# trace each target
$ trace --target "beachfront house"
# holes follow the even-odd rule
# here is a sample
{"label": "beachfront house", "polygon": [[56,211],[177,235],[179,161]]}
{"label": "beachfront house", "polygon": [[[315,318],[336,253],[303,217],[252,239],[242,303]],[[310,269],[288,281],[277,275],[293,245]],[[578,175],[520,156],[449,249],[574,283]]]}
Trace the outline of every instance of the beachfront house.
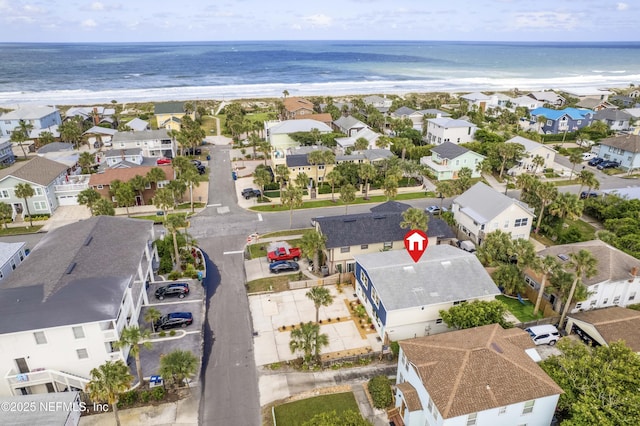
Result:
{"label": "beachfront house", "polygon": [[146,177],[151,169],[158,168],[162,170],[165,174],[166,179],[155,183],[147,183],[144,189],[140,192],[136,191],[135,196],[135,205],[146,205],[152,203],[152,199],[158,189],[165,187],[170,181],[175,179],[175,173],[171,165],[163,165],[161,166],[144,166],[118,167],[107,169],[99,173],[90,175],[88,186],[96,190],[102,197],[111,201],[117,206],[115,197],[111,195],[110,191],[112,182],[117,181],[124,182],[128,182],[136,176]]}
{"label": "beachfront house", "polygon": [[181,128],[182,120],[187,114],[191,119],[195,120],[195,111],[190,111],[188,114],[185,108],[185,102],[163,102],[154,104],[154,115],[156,119],[158,128],[162,129],[179,131]]}
{"label": "beachfront house", "polygon": [[594,121],[599,121],[603,122],[608,126],[610,130],[615,131],[621,131],[630,129],[630,123],[632,119],[632,115],[623,110],[615,109],[604,109],[597,112],[594,117]]}
{"label": "beachfront house", "polygon": [[515,110],[516,107],[522,107],[528,110],[532,110],[541,106],[543,106],[543,102],[539,101],[532,97],[523,95],[517,97],[510,100],[512,107]]}
{"label": "beachfront house", "polygon": [[607,138],[601,140],[598,148],[598,156],[606,160],[617,161],[620,165],[620,167],[628,171],[635,170],[640,168],[640,135],[636,134],[627,134],[625,135],[615,136]]}
{"label": "beachfront house", "polygon": [[485,95],[484,93],[476,92],[471,93],[460,96],[460,98],[468,103],[471,110],[474,106],[478,111],[486,111],[486,109],[490,107],[497,106],[497,98],[494,96]]}
{"label": "beachfront house", "polygon": [[160,157],[175,158],[177,153],[177,144],[174,138],[170,137],[167,129],[163,128],[162,129],[137,131],[118,132],[113,135],[112,144],[112,149],[117,150],[140,149],[143,157],[160,158]]}
{"label": "beachfront house", "polygon": [[525,203],[507,196],[482,183],[478,182],[468,190],[453,200],[451,209],[460,232],[468,237],[477,245],[481,245],[487,234],[498,230],[510,234],[513,239],[524,239],[528,240],[534,217],[533,209],[529,208]]}
{"label": "beachfront house", "polygon": [[284,120],[288,120],[300,118],[307,118],[307,116],[315,114],[314,107],[313,103],[306,99],[298,97],[288,97],[283,100],[284,112]]}
{"label": "beachfront house", "polygon": [[[27,161],[18,163],[0,170],[0,201],[12,206],[12,220],[21,222],[29,212],[32,216],[44,215],[52,215],[58,207],[58,201],[55,195],[55,186],[65,183],[68,169],[67,165],[39,156],[37,156]],[[34,196],[26,199],[17,197],[15,193],[15,187],[21,183],[30,185],[34,191]],[[28,203],[28,210],[25,204]]]}
{"label": "beachfront house", "polygon": [[284,159],[286,149],[299,147],[300,143],[291,138],[289,134],[301,132],[311,132],[312,129],[316,129],[322,134],[331,133],[332,129],[324,123],[310,119],[296,119],[298,120],[275,121],[265,121],[266,138],[271,146],[272,151],[274,151],[273,156]]}
{"label": "beachfront house", "polygon": [[363,97],[363,101],[366,106],[372,106],[380,112],[384,114],[388,112],[389,108],[391,108],[393,101],[387,98],[386,95],[382,96],[374,95]]}
{"label": "beachfront house", "polygon": [[114,345],[125,327],[138,326],[141,306],[149,303],[144,283],[154,280],[154,266],[158,261],[153,224],[147,221],[109,216],[97,216],[49,231],[35,247],[19,268],[0,284],[0,310],[12,320],[0,321],[0,363],[4,368],[0,381],[0,396],[61,392],[69,390],[84,390],[93,369],[108,361],[127,360],[129,347],[116,349]]}
{"label": "beachfront house", "polygon": [[149,130],[150,128],[148,121],[146,121],[136,117],[125,123],[126,126],[133,131],[140,131]]}
{"label": "beachfront house", "polygon": [[62,122],[60,112],[57,108],[48,106],[25,105],[0,115],[0,137],[5,136],[10,136],[15,129],[20,127],[20,123],[23,122],[33,127],[33,129],[49,129],[55,126],[59,126]]}
{"label": "beachfront house", "polygon": [[[538,129],[539,133],[550,134],[557,134],[565,132],[574,132],[588,126],[592,123],[595,113],[587,109],[567,108],[558,110],[542,107],[531,110],[531,125]],[[538,117],[545,117],[545,122],[538,123]]]}
{"label": "beachfront house", "polygon": [[618,107],[613,104],[599,99],[591,98],[585,98],[576,103],[576,107],[588,109],[598,112],[607,109],[615,109]]}
{"label": "beachfront house", "polygon": [[115,117],[114,119],[115,112],[115,108],[106,108],[102,106],[90,106],[88,107],[70,107],[65,113],[65,121],[73,118],[78,117],[90,126],[97,126],[99,125],[113,127],[117,127]]}
{"label": "beachfront house", "polygon": [[566,88],[562,91],[572,97],[577,98],[581,101],[587,99],[594,99],[602,101],[607,101],[609,96],[614,93],[605,89],[583,87],[578,87],[574,88]]}
{"label": "beachfront house", "polygon": [[540,92],[530,92],[527,96],[539,102],[544,106],[544,104],[549,104],[553,106],[560,107],[566,103],[566,99],[562,96],[552,91],[542,91]]}
{"label": "beachfront house", "polygon": [[[520,136],[515,136],[504,143],[517,143],[525,147],[525,153],[522,159],[519,160],[517,164],[508,171],[509,175],[515,176],[524,173],[542,172],[545,169],[554,168],[556,151],[552,148],[548,146]],[[545,162],[540,166],[533,163],[533,160],[537,157],[541,157]]]}
{"label": "beachfront house", "polygon": [[[366,213],[319,217],[315,218],[316,230],[327,238],[324,251],[326,262],[330,272],[355,272],[355,255],[391,250],[404,250],[404,237],[409,230],[400,226],[403,219],[402,213],[411,206],[394,201],[389,201],[378,206],[371,208],[370,212]],[[427,235],[430,247],[440,244],[449,244],[456,236],[449,226],[441,219],[431,216],[428,223]]]}
{"label": "beachfront house", "polygon": [[477,165],[483,161],[485,156],[450,142],[446,142],[431,149],[432,157],[421,157],[420,163],[428,168],[436,177],[438,181],[444,180],[457,179],[459,171],[463,168],[467,168],[471,170],[473,178],[481,177],[481,173],[477,169]]}
{"label": "beachfront house", "polygon": [[517,328],[504,330],[497,323],[480,327],[400,341],[396,379],[395,400],[395,409],[389,413],[389,419],[397,425],[414,426],[432,425],[445,426],[511,426],[517,425],[546,426],[551,425],[559,398],[563,391],[533,360],[537,358],[532,340],[526,332]]}
{"label": "beachfront house", "polygon": [[381,340],[385,343],[450,331],[440,316],[439,310],[446,310],[465,301],[491,301],[501,293],[476,256],[453,246],[445,245],[428,246],[418,263],[414,261],[405,250],[393,250],[355,255],[356,295],[369,316],[373,320],[372,324]]}
{"label": "beachfront house", "polygon": [[456,144],[465,143],[473,141],[475,133],[477,129],[476,125],[466,120],[441,117],[429,119],[427,121],[426,139],[428,144],[439,145],[445,142],[450,142]]}

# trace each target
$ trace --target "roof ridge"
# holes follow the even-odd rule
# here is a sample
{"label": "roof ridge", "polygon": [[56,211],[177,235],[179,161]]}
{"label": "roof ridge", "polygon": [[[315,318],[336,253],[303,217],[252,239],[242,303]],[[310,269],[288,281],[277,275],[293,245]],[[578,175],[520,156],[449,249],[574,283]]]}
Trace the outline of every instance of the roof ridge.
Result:
{"label": "roof ridge", "polygon": [[468,349],[461,349],[465,351],[465,354],[460,365],[457,375],[453,383],[452,390],[449,395],[449,399],[446,405],[442,411],[441,409],[441,414],[443,418],[447,418],[450,411],[455,401],[456,397],[457,391],[462,381],[466,367],[469,362],[470,357],[472,351]]}

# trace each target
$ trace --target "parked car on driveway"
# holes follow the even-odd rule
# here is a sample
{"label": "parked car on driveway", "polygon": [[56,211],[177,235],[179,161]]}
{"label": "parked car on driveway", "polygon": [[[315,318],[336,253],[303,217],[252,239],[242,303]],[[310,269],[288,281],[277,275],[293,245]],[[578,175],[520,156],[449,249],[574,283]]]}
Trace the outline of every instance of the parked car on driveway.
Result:
{"label": "parked car on driveway", "polygon": [[592,158],[592,159],[588,161],[588,165],[592,166],[596,166],[602,162],[606,160],[603,159],[598,157],[594,158]]}
{"label": "parked car on driveway", "polygon": [[536,345],[548,344],[552,346],[555,345],[560,338],[560,334],[558,330],[555,326],[551,325],[540,325],[536,326],[533,326],[526,329],[525,330],[530,336]]}
{"label": "parked car on driveway", "polygon": [[173,283],[168,285],[160,287],[155,291],[155,297],[160,300],[162,300],[167,297],[177,297],[182,299],[189,294],[189,287],[187,283]]}
{"label": "parked car on driveway", "polygon": [[277,247],[274,251],[268,252],[267,257],[270,263],[273,263],[278,261],[289,260],[297,261],[301,256],[301,252],[300,248],[296,247],[291,248],[283,247]]}
{"label": "parked car on driveway", "polygon": [[257,189],[250,188],[246,188],[244,189],[243,189],[241,194],[245,199],[249,199],[253,197],[260,197],[261,195],[261,191]]}
{"label": "parked car on driveway", "polygon": [[425,207],[425,212],[437,215],[443,212],[447,212],[449,210],[445,207],[440,208],[440,207],[436,205],[433,205],[426,208]]}
{"label": "parked car on driveway", "polygon": [[156,160],[156,164],[158,165],[171,164],[171,160],[170,158],[162,157],[163,158],[159,158]]}
{"label": "parked car on driveway", "polygon": [[269,269],[271,273],[275,273],[276,274],[282,272],[299,271],[299,264],[294,261],[277,261],[269,265]]}
{"label": "parked car on driveway", "polygon": [[603,161],[597,165],[597,169],[601,170],[606,169],[619,167],[620,163],[613,161],[606,160],[604,161]]}
{"label": "parked car on driveway", "polygon": [[193,316],[191,312],[174,312],[165,315],[160,318],[155,324],[156,331],[158,329],[163,330],[182,327],[183,328],[193,323]]}
{"label": "parked car on driveway", "polygon": [[599,195],[595,192],[591,192],[583,191],[580,194],[580,199],[593,198],[597,198],[598,196]]}
{"label": "parked car on driveway", "polygon": [[597,157],[595,153],[590,152],[586,152],[582,154],[582,160],[584,161],[588,161],[593,159]]}

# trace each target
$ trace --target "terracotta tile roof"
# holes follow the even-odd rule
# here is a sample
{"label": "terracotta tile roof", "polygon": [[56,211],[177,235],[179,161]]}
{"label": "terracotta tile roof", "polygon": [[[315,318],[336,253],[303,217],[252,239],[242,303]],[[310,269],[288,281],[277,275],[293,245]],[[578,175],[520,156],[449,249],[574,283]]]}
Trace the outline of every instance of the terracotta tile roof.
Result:
{"label": "terracotta tile roof", "polygon": [[69,168],[64,164],[39,156],[37,156],[26,162],[19,162],[9,167],[0,170],[0,179],[10,176],[40,185],[47,186]]}
{"label": "terracotta tile roof", "polygon": [[327,113],[319,113],[317,114],[307,114],[294,117],[294,119],[313,119],[322,122],[326,124],[330,124],[333,120],[331,114]]}
{"label": "terracotta tile roof", "polygon": [[522,341],[517,334],[526,335],[525,331],[517,329],[505,331],[498,324],[401,341],[400,346],[410,362],[414,367],[442,416],[446,419],[539,398],[563,393],[562,389],[515,343]]}
{"label": "terracotta tile roof", "polygon": [[570,314],[569,317],[588,323],[592,324],[607,343],[612,343],[619,340],[624,340],[627,346],[631,348],[634,352],[640,352],[640,312],[616,306],[612,307]]}
{"label": "terracotta tile roof", "polygon": [[166,176],[166,180],[174,180],[174,173],[173,168],[169,165],[161,165],[159,166],[143,166],[127,168],[114,168],[105,170],[104,173],[97,173],[91,175],[89,183],[90,186],[103,185],[108,185],[115,180],[119,180],[126,183],[137,175],[146,176],[151,169],[158,167],[164,171]]}
{"label": "terracotta tile roof", "polygon": [[416,389],[408,382],[403,382],[405,383],[398,384],[397,387],[402,393],[407,406],[410,411],[417,411],[423,409],[423,407]]}

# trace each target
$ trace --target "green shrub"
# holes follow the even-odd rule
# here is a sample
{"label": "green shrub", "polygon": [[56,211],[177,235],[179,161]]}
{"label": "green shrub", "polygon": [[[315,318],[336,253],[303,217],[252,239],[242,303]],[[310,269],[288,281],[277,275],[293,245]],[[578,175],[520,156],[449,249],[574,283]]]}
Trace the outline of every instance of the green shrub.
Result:
{"label": "green shrub", "polygon": [[165,390],[163,387],[159,386],[160,387],[156,387],[151,390],[152,397],[157,401],[162,401],[160,400],[164,399],[165,394]]}
{"label": "green shrub", "polygon": [[166,332],[163,330],[164,331],[160,331],[159,335],[160,337],[164,337],[166,336]]}
{"label": "green shrub", "polygon": [[132,405],[136,403],[138,399],[138,395],[137,391],[133,390],[124,393],[120,395],[119,402],[124,406]]}
{"label": "green shrub", "polygon": [[392,403],[393,397],[391,389],[391,384],[389,379],[385,376],[377,376],[369,380],[368,385],[368,390],[372,398],[373,402],[375,408],[382,409],[389,407]]}
{"label": "green shrub", "polygon": [[168,279],[171,280],[176,280],[182,276],[181,272],[177,271],[173,271],[168,274]]}
{"label": "green shrub", "polygon": [[142,392],[141,390],[139,397],[140,401],[146,404],[147,403],[148,403],[151,397],[151,392],[147,390],[143,390]]}
{"label": "green shrub", "polygon": [[394,341],[390,343],[390,348],[395,358],[397,358],[399,354],[399,343],[395,341]]}
{"label": "green shrub", "polygon": [[176,331],[175,330],[171,330],[169,334],[170,336],[174,336],[176,335]]}
{"label": "green shrub", "polygon": [[169,273],[171,272],[173,268],[173,264],[170,256],[163,256],[160,258],[159,273],[160,274],[164,274]]}
{"label": "green shrub", "polygon": [[264,188],[265,191],[274,190],[279,190],[280,188],[280,187],[279,183],[276,182],[272,182],[265,185]]}

